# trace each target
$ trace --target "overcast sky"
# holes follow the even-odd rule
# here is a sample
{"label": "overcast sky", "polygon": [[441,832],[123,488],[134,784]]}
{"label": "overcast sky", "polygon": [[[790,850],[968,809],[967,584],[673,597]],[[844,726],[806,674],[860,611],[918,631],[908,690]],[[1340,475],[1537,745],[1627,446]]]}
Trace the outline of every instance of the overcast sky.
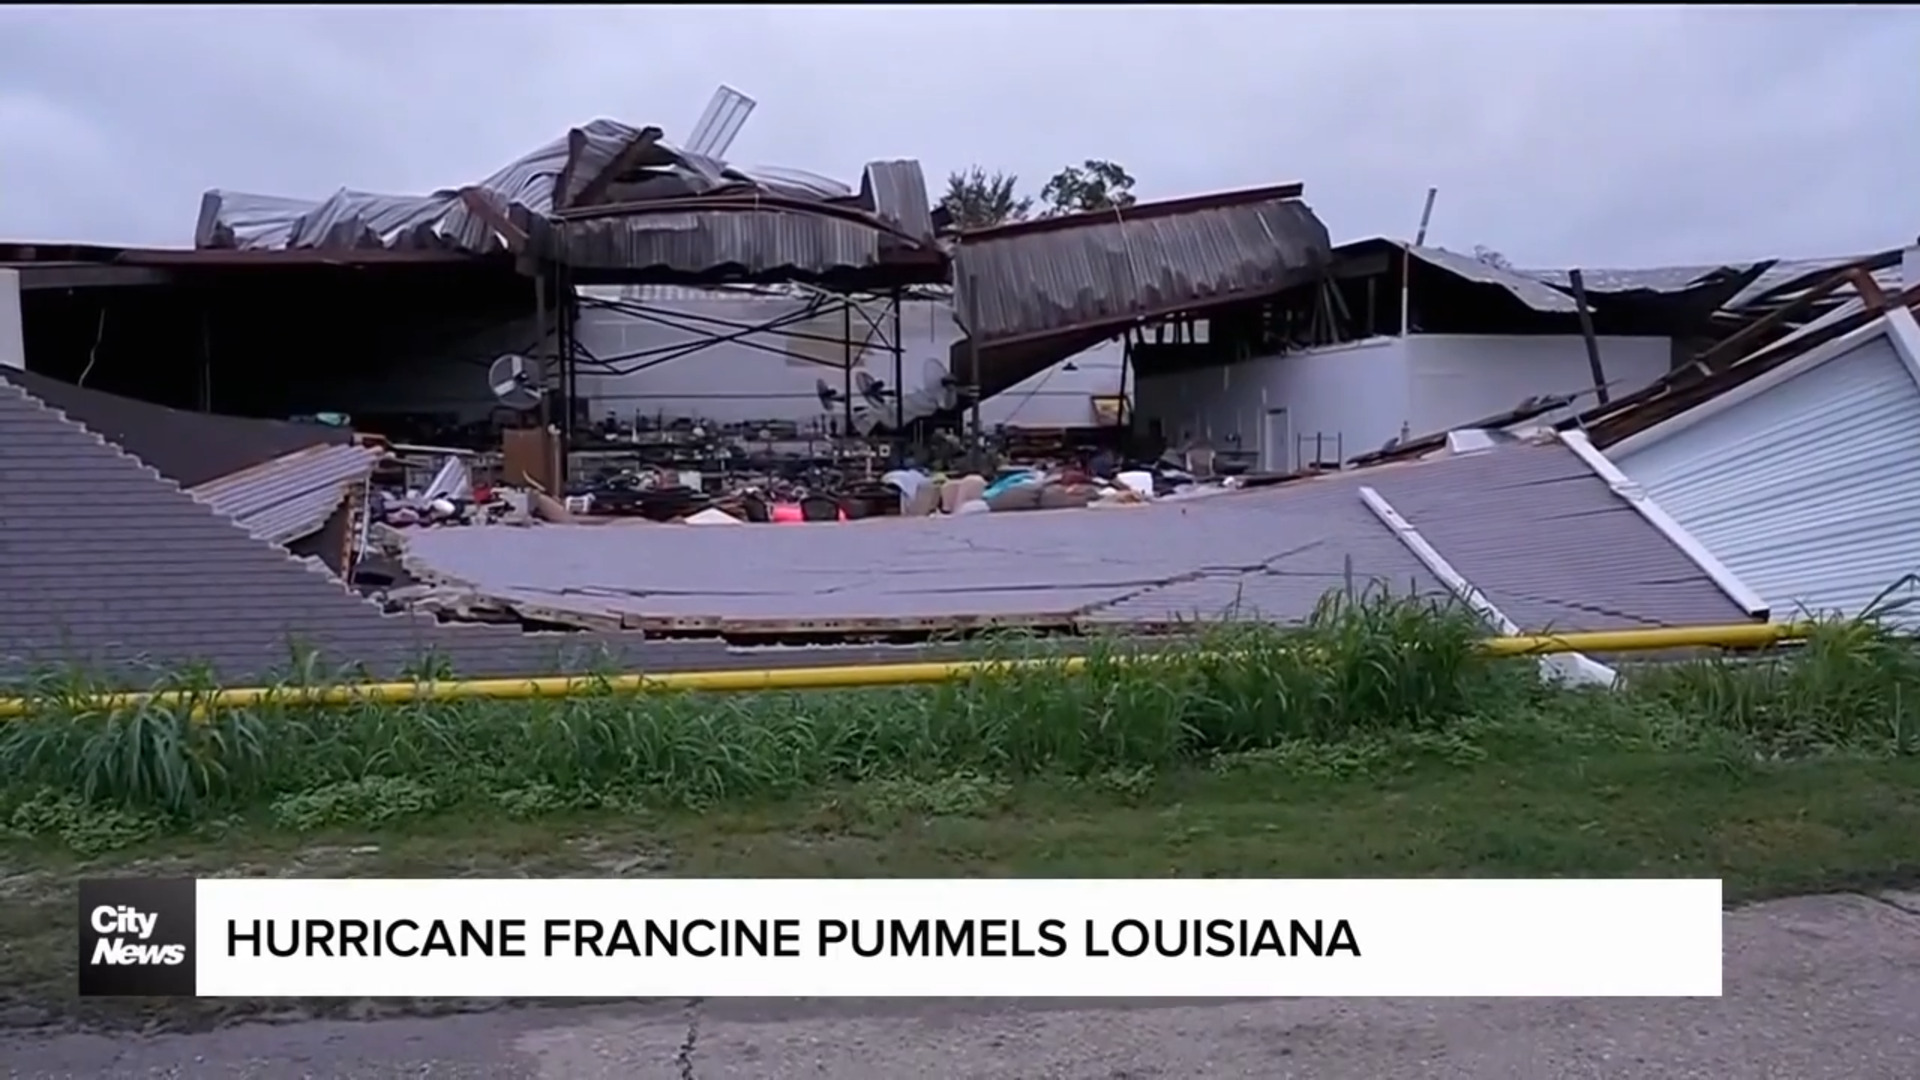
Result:
{"label": "overcast sky", "polygon": [[948,170],[975,162],[1016,172],[1034,190],[1063,163],[1109,157],[1131,170],[1145,199],[1297,180],[1337,240],[1412,235],[1426,187],[1441,188],[1429,241],[1463,251],[1484,243],[1521,265],[1614,267],[1864,252],[1912,240],[1920,224],[1920,8],[1316,9],[1296,7],[583,8],[546,5],[517,8],[0,8],[0,238],[185,246],[206,188],[318,197],[340,187],[408,194],[470,182],[598,115],[686,134],[717,83],[728,82],[761,102],[729,156],[743,164],[787,165],[854,181],[867,159],[916,156],[936,188]]}

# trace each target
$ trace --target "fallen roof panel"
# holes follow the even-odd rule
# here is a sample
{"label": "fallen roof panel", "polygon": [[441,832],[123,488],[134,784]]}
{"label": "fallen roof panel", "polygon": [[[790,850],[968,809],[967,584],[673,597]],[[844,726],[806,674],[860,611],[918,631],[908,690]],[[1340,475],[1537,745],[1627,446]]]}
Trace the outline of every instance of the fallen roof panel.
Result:
{"label": "fallen roof panel", "polygon": [[954,279],[962,297],[962,322],[984,347],[1106,326],[1263,295],[1303,280],[1323,267],[1330,250],[1327,231],[1292,185],[1038,221],[962,234],[954,249]]}
{"label": "fallen roof panel", "polygon": [[197,485],[187,491],[193,498],[234,521],[256,539],[275,544],[284,544],[319,531],[354,487],[364,484],[383,455],[379,450],[356,445],[322,446],[306,448]]}

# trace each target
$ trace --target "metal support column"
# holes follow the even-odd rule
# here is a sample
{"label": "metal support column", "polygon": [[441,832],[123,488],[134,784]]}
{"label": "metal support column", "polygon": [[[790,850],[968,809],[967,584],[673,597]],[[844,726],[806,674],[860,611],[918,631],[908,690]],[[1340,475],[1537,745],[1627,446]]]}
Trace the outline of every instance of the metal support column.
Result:
{"label": "metal support column", "polygon": [[904,465],[906,454],[906,440],[904,408],[903,317],[903,290],[897,286],[892,290],[892,325],[890,337],[890,348],[892,363],[892,387],[894,399],[894,429],[896,448],[897,464]]}
{"label": "metal support column", "polygon": [[981,365],[977,331],[978,322],[977,287],[977,275],[969,274],[965,281],[963,310],[965,311],[969,360],[970,408],[969,463],[976,474],[985,469],[985,452],[982,429],[981,408]]}
{"label": "metal support column", "polygon": [[550,367],[547,346],[548,330],[547,280],[544,266],[536,270],[533,278],[536,324],[536,342],[534,348],[534,366],[540,377],[540,389],[538,414],[540,427],[544,431],[551,425],[552,419],[551,399],[553,395],[549,380]]}
{"label": "metal support column", "polygon": [[565,263],[556,263],[554,275],[555,339],[553,348],[557,358],[562,411],[559,426],[559,456],[562,482],[569,474],[568,462],[575,437],[575,421],[577,393],[577,362],[574,332],[577,309],[570,269]]}
{"label": "metal support column", "polygon": [[854,386],[853,369],[854,359],[851,318],[853,307],[852,298],[843,298],[841,302],[843,319],[842,341],[843,349],[843,380],[842,395],[843,411],[842,438],[851,439],[854,433]]}

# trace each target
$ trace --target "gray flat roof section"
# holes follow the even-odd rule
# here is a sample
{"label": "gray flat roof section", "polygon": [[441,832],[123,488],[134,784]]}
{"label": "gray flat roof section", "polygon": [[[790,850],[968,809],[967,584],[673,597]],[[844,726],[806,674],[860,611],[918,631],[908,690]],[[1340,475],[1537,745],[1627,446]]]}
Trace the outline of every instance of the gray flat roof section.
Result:
{"label": "gray flat roof section", "polygon": [[1372,485],[1464,575],[1523,629],[1569,631],[1748,621],[1746,613],[1572,453],[1557,443],[1343,473],[1270,488],[1134,507],[735,528],[637,524],[425,529],[407,532],[407,568],[424,579],[464,587],[538,620],[614,629],[730,635],[923,631],[988,627],[1142,629],[1221,619],[1299,622],[1329,590],[1375,583],[1400,593],[1440,594],[1444,587],[1359,498],[1359,487]]}
{"label": "gray flat roof section", "polygon": [[1624,630],[1668,626],[1737,624],[1757,621],[1684,552],[1650,524],[1570,450],[1558,443],[1507,446],[1485,453],[1355,471],[1342,476],[1376,490],[1468,581],[1522,629],[1537,632]]}

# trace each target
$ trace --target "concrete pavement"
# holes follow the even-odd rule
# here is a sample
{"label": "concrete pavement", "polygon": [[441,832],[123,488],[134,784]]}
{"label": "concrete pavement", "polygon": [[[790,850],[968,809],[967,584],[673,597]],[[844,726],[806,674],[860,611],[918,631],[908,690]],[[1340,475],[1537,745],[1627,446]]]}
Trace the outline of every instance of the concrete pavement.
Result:
{"label": "concrete pavement", "polygon": [[1729,912],[1726,927],[1726,996],[1718,1000],[1428,1001],[984,1002],[720,1001],[585,1008],[517,1009],[439,1018],[240,1026],[203,1034],[143,1038],[69,1034],[0,1040],[0,1058],[11,1077],[352,1078],[416,1077],[536,1080],[773,1080],[811,1076],[836,1080],[1142,1080],[1169,1078],[1508,1080],[1683,1080],[1907,1080],[1920,1074],[1920,895],[1800,897]]}

